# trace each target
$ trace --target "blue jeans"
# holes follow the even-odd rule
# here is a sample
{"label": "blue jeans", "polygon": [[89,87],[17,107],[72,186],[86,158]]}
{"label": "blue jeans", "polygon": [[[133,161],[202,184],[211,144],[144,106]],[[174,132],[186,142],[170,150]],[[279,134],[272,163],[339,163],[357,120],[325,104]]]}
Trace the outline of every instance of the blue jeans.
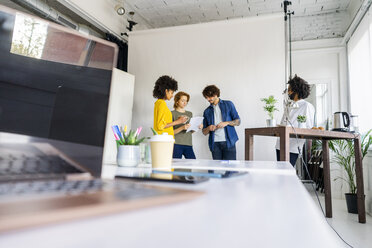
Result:
{"label": "blue jeans", "polygon": [[174,158],[182,158],[182,156],[183,154],[186,159],[196,159],[192,146],[184,145],[174,144],[173,157]]}
{"label": "blue jeans", "polygon": [[233,147],[229,148],[227,146],[226,142],[216,142],[215,141],[214,146],[212,153],[213,160],[236,160],[236,149],[235,144]]}
{"label": "blue jeans", "polygon": [[[295,153],[290,153],[290,162],[292,165],[294,167],[296,163],[298,156],[300,155]],[[276,149],[276,155],[277,161],[280,161],[280,150]]]}

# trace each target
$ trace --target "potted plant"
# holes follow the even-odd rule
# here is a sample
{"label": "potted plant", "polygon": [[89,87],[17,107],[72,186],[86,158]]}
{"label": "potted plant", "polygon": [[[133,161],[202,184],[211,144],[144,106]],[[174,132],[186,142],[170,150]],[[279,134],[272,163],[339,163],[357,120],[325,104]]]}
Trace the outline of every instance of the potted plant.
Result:
{"label": "potted plant", "polygon": [[[348,211],[350,213],[358,213],[357,208],[357,192],[355,177],[355,162],[354,158],[355,154],[353,140],[333,140],[329,142],[330,149],[335,153],[332,161],[336,163],[341,167],[342,171],[346,173],[346,178],[341,177],[337,177],[335,180],[339,179],[344,180],[348,184],[350,193],[345,193],[345,195]],[[368,152],[368,150],[372,143],[372,137],[371,133],[372,129],[362,136],[361,143],[362,161]]]}
{"label": "potted plant", "polygon": [[275,105],[278,101],[275,99],[273,95],[271,95],[267,98],[262,98],[261,101],[265,103],[264,110],[265,111],[267,112],[270,118],[271,119],[267,119],[266,122],[268,127],[274,127],[276,126],[276,122],[274,118],[274,112],[278,110]]}
{"label": "potted plant", "polygon": [[307,118],[306,115],[298,115],[297,117],[298,127],[301,128],[306,128],[306,122]]}
{"label": "potted plant", "polygon": [[139,139],[139,135],[143,127],[138,127],[136,131],[130,130],[128,134],[126,125],[124,130],[120,130],[117,126],[112,126],[112,130],[113,130],[116,141],[117,147],[117,164],[120,166],[137,166],[140,161],[140,149],[139,144],[145,140],[145,137]]}

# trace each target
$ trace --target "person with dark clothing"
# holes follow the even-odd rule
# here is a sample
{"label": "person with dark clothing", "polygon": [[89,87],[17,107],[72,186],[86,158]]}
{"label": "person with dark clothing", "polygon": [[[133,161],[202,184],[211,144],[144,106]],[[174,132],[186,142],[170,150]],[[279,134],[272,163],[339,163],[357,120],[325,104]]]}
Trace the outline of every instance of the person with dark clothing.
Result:
{"label": "person with dark clothing", "polygon": [[210,103],[209,107],[205,109],[203,116],[204,117],[203,124],[204,127],[202,131],[204,135],[209,135],[209,147],[214,160],[236,160],[236,148],[235,144],[239,140],[234,126],[240,126],[240,118],[233,103],[230,101],[220,99],[220,91],[218,87],[214,85],[208,85],[202,92],[205,99]]}

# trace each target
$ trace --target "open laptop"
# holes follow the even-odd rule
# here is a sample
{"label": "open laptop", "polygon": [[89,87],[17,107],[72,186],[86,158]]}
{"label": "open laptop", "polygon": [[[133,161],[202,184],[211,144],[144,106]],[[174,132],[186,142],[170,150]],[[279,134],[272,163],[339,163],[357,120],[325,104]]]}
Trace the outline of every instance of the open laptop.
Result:
{"label": "open laptop", "polygon": [[109,42],[92,37],[82,35],[77,32],[43,20],[0,6],[0,195],[0,232],[66,220],[130,210],[188,199],[201,193],[162,187],[146,186],[123,180],[109,181],[101,180],[103,147],[105,136],[107,113],[112,72],[117,60],[117,46]]}

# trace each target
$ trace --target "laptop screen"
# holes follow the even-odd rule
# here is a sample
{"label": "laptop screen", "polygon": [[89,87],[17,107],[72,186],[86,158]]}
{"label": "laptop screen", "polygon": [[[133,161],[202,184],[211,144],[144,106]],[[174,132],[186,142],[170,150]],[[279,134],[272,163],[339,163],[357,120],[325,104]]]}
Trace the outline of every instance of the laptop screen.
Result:
{"label": "laptop screen", "polygon": [[3,152],[30,155],[31,150],[37,153],[33,144],[38,144],[38,147],[48,147],[53,150],[76,162],[95,176],[99,176],[101,172],[102,157],[112,70],[115,65],[117,57],[117,47],[112,43],[81,34],[75,30],[71,30],[47,21],[0,6],[0,145],[3,157],[8,155]]}

